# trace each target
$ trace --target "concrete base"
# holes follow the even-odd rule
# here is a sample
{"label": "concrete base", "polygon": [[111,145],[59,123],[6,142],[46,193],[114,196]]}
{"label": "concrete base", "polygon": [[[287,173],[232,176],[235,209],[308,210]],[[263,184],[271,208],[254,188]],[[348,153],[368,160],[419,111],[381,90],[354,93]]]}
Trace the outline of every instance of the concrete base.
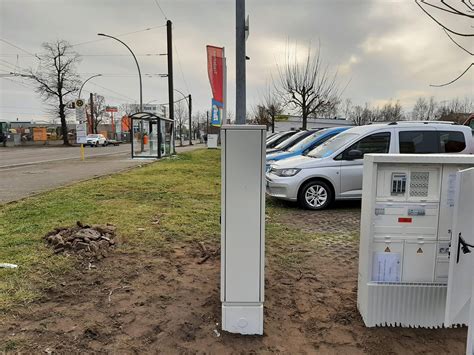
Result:
{"label": "concrete base", "polygon": [[233,333],[248,335],[263,335],[263,303],[249,304],[223,303],[222,306],[222,330]]}

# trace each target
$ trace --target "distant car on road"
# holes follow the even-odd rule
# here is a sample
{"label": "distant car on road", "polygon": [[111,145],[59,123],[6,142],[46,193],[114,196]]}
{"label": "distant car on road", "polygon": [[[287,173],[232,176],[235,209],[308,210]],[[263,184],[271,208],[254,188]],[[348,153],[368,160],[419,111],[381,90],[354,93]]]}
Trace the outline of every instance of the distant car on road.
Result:
{"label": "distant car on road", "polygon": [[87,141],[86,145],[93,147],[97,147],[100,145],[104,146],[104,148],[108,144],[107,140],[104,135],[100,134],[88,134],[87,137]]}

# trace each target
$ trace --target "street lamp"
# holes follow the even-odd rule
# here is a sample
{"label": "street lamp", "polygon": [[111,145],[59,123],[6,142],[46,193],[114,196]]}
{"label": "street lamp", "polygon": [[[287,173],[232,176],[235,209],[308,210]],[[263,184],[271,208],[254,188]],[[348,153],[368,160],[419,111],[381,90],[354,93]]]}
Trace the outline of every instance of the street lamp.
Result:
{"label": "street lamp", "polygon": [[[137,66],[139,78],[140,92],[140,112],[143,112],[143,108],[142,87],[142,80],[140,68],[137,59],[135,55],[129,46],[125,43],[119,39],[115,37],[102,33],[98,33],[98,36],[108,37],[117,41],[124,45],[129,51],[132,55],[134,59]],[[143,120],[141,120],[140,123],[141,145],[141,152],[145,151],[144,150],[143,126]],[[133,137],[130,138],[133,139]]]}
{"label": "street lamp", "polygon": [[115,37],[102,33],[98,33],[98,36],[102,36],[110,38],[115,40],[121,43],[122,44],[129,50],[133,57],[137,66],[139,76],[140,94],[140,112],[144,111],[143,110],[142,90],[142,80],[140,68],[136,57],[135,55],[128,45],[119,39]]}
{"label": "street lamp", "polygon": [[95,75],[94,75],[86,79],[82,84],[79,91],[78,98],[81,98],[81,93],[83,88],[86,83],[87,82],[93,78],[98,77],[103,75],[101,74],[97,74]]}
{"label": "street lamp", "polygon": [[188,96],[187,96],[177,89],[173,89],[176,91],[181,94],[188,104],[189,122],[189,145],[193,145],[192,140],[192,117],[191,119],[192,113],[192,97],[190,93]]}

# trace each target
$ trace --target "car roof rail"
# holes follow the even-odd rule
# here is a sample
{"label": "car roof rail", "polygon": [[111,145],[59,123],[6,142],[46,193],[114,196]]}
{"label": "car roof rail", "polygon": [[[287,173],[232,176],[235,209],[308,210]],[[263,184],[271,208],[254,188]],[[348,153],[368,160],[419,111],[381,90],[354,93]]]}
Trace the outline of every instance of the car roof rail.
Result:
{"label": "car roof rail", "polygon": [[419,121],[415,120],[409,120],[405,121],[399,121],[399,123],[418,124],[446,124],[455,125],[458,123],[451,121],[440,121],[422,120]]}

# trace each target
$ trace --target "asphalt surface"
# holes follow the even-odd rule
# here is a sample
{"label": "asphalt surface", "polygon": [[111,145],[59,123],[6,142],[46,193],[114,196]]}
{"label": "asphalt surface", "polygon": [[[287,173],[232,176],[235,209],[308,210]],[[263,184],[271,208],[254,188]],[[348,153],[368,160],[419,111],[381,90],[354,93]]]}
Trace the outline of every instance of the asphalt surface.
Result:
{"label": "asphalt surface", "polygon": [[[48,162],[60,161],[80,158],[80,147],[55,147],[30,147],[0,148],[0,169],[8,167],[27,165],[40,164]],[[85,147],[84,150],[86,159],[94,157],[105,156],[130,153],[130,144],[124,144],[126,145],[102,147]]]}
{"label": "asphalt surface", "polygon": [[[44,148],[0,148],[0,204],[11,202],[42,192],[50,190],[76,182],[114,173],[130,168],[146,164],[154,160],[140,159],[131,160],[130,155],[130,145],[122,145],[124,146],[112,147],[86,148],[85,161],[80,161],[80,148],[64,148],[60,147]],[[191,146],[177,147],[177,153],[204,147],[203,143]]]}

